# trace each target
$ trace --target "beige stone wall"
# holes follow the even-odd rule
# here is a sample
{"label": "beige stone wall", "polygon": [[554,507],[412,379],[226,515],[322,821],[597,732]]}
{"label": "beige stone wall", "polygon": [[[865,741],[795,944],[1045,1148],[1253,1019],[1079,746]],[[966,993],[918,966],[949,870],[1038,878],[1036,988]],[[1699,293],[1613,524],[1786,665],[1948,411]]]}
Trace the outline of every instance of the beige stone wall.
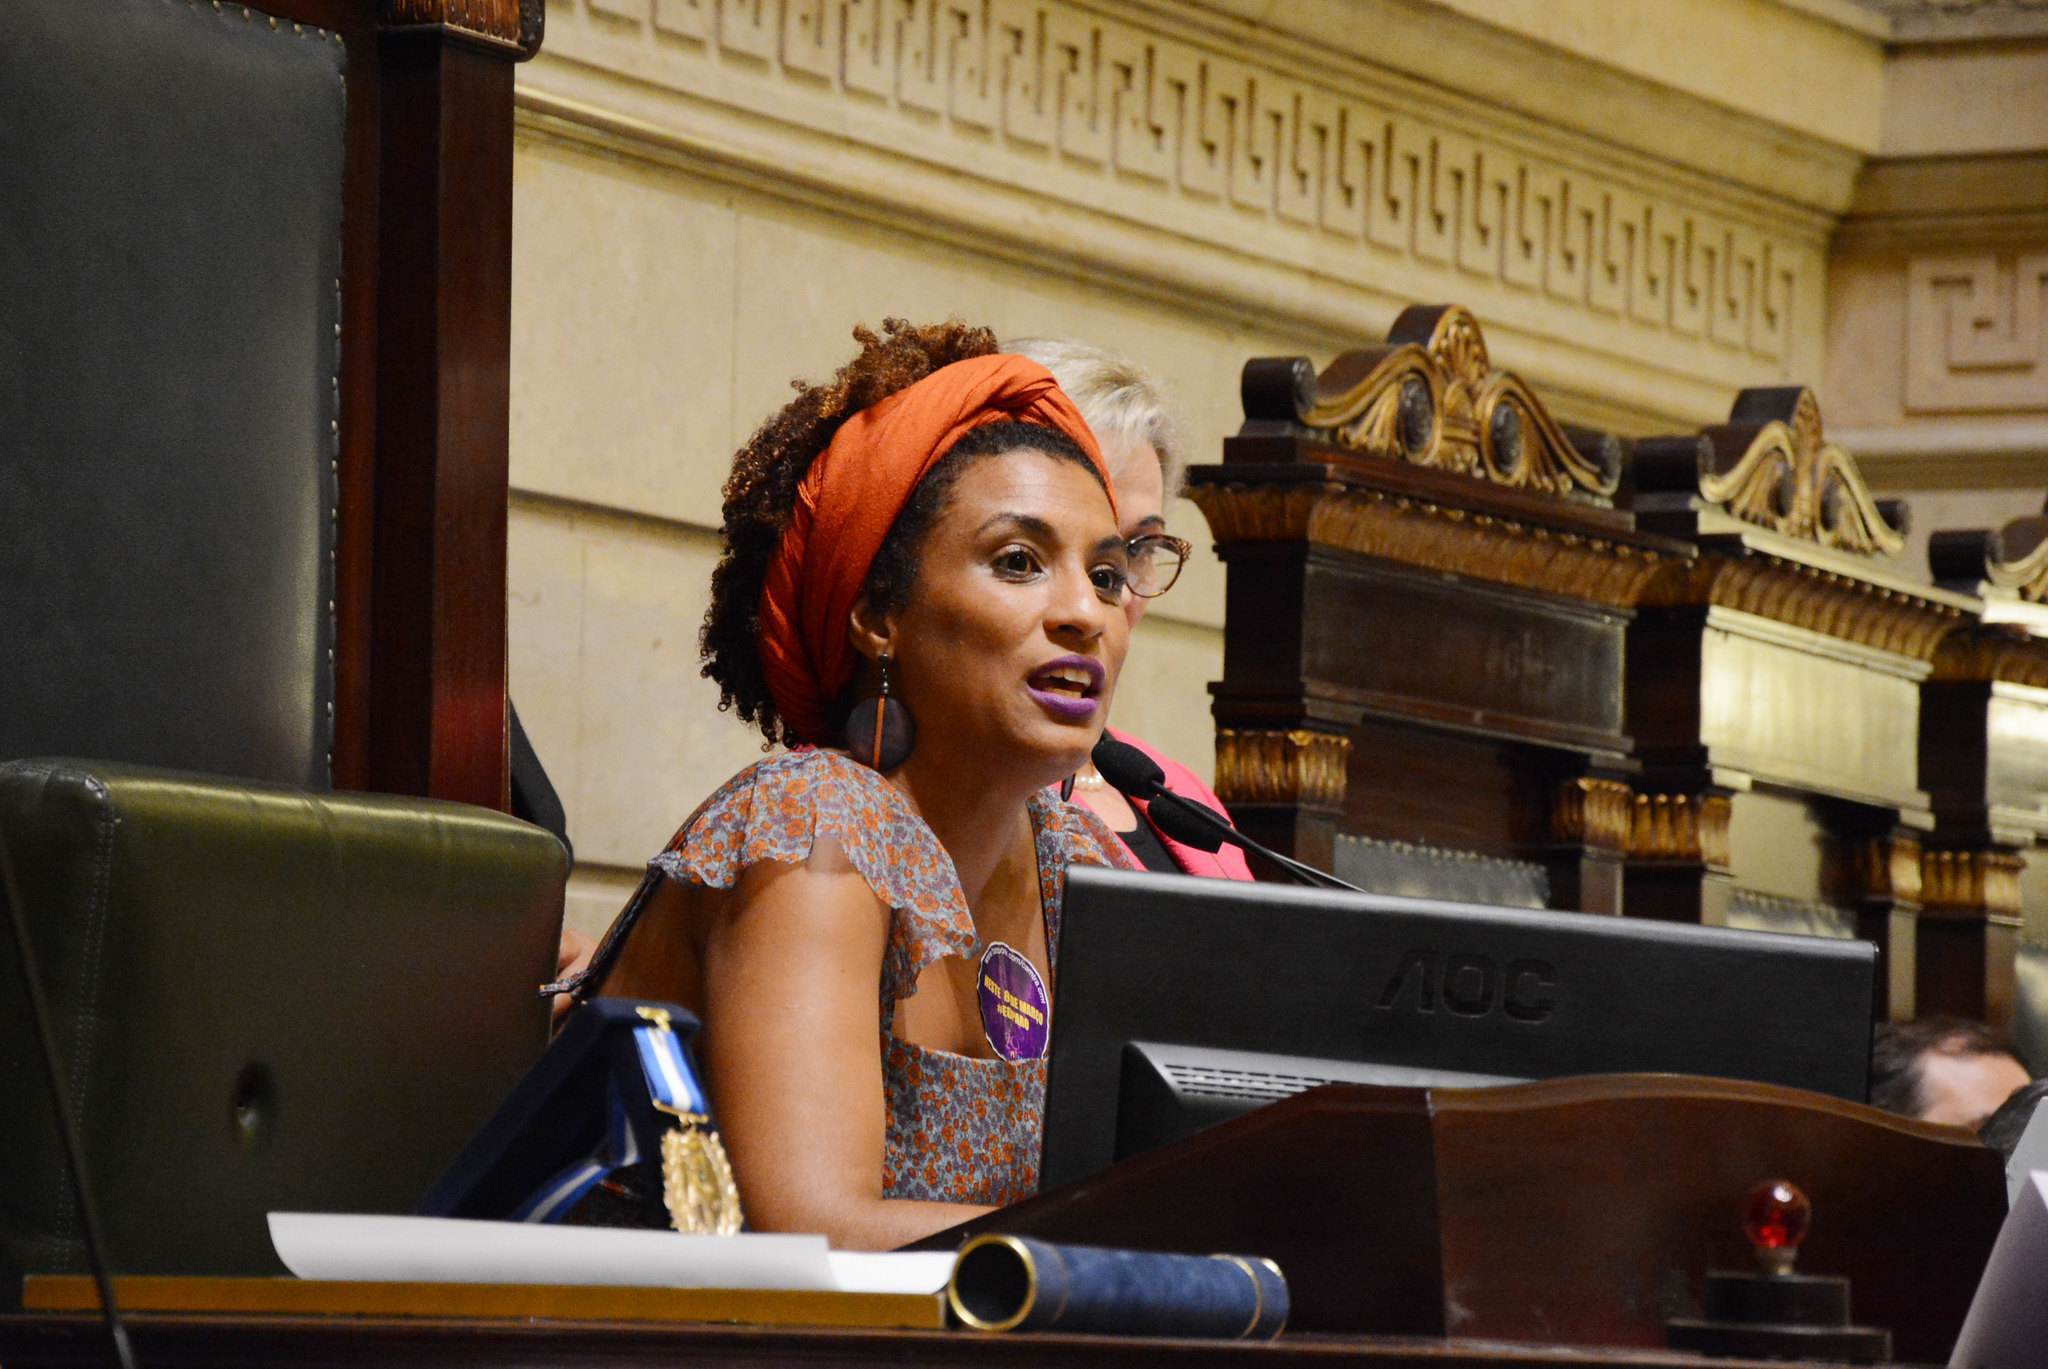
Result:
{"label": "beige stone wall", "polygon": [[1937,529],[1995,526],[2040,510],[2048,487],[2048,10],[1989,5],[1904,8],[1917,39],[1897,46],[1886,63],[1880,146],[1866,164],[1830,251],[1826,392],[1831,429],[1861,458],[1874,487],[1910,498],[1915,522],[1905,564],[1923,574],[1925,541]]}
{"label": "beige stone wall", "polygon": [[[1177,312],[1163,302],[1085,278],[986,260],[965,247],[731,184],[523,129],[515,160],[515,294],[509,571],[512,695],[569,812],[579,862],[571,913],[583,927],[601,926],[631,889],[630,873],[718,782],[759,754],[759,737],[716,710],[716,690],[699,676],[696,637],[716,556],[719,486],[735,445],[786,397],[792,376],[822,377],[850,353],[853,322],[960,315],[1012,335],[1072,333],[1142,356],[1168,381],[1194,451],[1212,453],[1236,423],[1235,372],[1247,355],[1328,351],[1328,340]],[[1222,569],[1200,560],[1144,624],[1117,705],[1117,720],[1207,773],[1213,760],[1205,683],[1221,674]],[[1201,516],[1182,504],[1171,523],[1200,541]]]}
{"label": "beige stone wall", "polygon": [[[1407,302],[1457,301],[1477,311],[1498,360],[1526,375],[1563,418],[1633,434],[1718,420],[1738,387],[1819,378],[1829,357],[1830,237],[1883,137],[1884,25],[1846,0],[1481,3],[1476,0],[899,0],[552,0],[546,50],[520,72],[516,159],[510,600],[512,693],[569,811],[579,860],[571,907],[586,926],[611,914],[641,863],[708,790],[759,752],[697,673],[696,634],[716,545],[719,482],[734,445],[785,397],[790,377],[824,375],[846,355],[854,322],[959,315],[1011,334],[1070,334],[1141,357],[1175,390],[1197,459],[1237,426],[1236,373],[1249,355],[1332,353],[1377,338]],[[1202,560],[1141,629],[1116,718],[1207,774],[1212,762],[1206,682],[1220,674],[1222,572]],[[1173,527],[1205,544],[1200,515],[1180,506]]]}

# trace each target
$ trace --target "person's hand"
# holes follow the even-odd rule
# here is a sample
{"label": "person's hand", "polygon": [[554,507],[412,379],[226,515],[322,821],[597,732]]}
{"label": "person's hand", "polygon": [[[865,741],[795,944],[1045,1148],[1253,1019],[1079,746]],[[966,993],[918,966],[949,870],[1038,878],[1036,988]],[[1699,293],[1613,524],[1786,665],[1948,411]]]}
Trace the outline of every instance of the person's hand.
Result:
{"label": "person's hand", "polygon": [[[559,981],[587,967],[596,948],[596,941],[583,932],[564,926],[561,933],[555,979]],[[573,1001],[569,993],[555,995],[552,1004],[553,1014],[557,1019],[569,1009]]]}

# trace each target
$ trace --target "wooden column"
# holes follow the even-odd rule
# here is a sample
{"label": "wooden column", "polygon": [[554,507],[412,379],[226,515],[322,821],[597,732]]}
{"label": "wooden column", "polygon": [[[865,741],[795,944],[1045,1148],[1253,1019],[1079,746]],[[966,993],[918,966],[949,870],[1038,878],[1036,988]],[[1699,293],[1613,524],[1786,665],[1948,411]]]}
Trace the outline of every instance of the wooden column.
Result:
{"label": "wooden column", "polygon": [[524,36],[517,0],[388,0],[376,53],[382,75],[374,565],[370,587],[370,651],[365,782],[372,789],[429,795],[500,808],[507,806],[505,545],[507,520],[513,63],[537,41],[538,6],[532,6]]}
{"label": "wooden column", "polygon": [[345,166],[337,529],[334,783],[340,788],[435,796],[499,808],[506,807],[505,594],[513,64],[538,51],[544,0],[265,0],[264,14],[337,35],[347,50]]}

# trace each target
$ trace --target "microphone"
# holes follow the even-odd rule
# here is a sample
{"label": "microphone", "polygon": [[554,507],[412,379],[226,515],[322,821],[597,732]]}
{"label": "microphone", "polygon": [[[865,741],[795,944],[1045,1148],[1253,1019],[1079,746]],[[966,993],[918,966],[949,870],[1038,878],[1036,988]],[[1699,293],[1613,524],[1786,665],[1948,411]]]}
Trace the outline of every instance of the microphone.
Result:
{"label": "microphone", "polygon": [[1127,797],[1147,801],[1149,815],[1165,834],[1184,845],[1214,853],[1225,842],[1268,859],[1299,882],[1317,887],[1364,893],[1357,886],[1265,847],[1240,833],[1223,815],[1199,802],[1167,790],[1162,769],[1143,752],[1104,733],[1093,749],[1090,759],[1105,781]]}

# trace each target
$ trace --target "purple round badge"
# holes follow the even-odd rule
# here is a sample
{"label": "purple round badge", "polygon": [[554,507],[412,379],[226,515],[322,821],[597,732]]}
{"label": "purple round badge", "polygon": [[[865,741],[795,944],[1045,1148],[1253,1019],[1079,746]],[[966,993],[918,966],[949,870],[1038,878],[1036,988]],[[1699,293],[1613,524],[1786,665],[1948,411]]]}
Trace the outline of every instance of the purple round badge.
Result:
{"label": "purple round badge", "polygon": [[978,965],[977,983],[980,1012],[986,1039],[1000,1058],[1013,1061],[1038,1059],[1046,1053],[1049,1039],[1049,996],[1041,977],[1028,959],[1003,942],[990,942]]}

